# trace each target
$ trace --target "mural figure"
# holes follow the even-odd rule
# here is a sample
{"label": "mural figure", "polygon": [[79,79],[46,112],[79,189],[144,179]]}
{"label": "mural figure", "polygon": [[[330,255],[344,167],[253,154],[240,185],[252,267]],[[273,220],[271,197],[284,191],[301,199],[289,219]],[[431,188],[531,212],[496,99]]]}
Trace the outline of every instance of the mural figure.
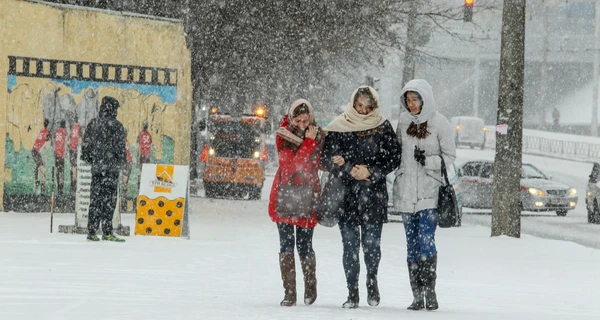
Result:
{"label": "mural figure", "polygon": [[83,96],[76,108],[77,116],[80,124],[84,129],[90,121],[94,118],[98,117],[98,95],[96,91],[92,88],[87,88],[84,92]]}
{"label": "mural figure", "polygon": [[49,121],[46,117],[44,120],[44,128],[41,129],[34,143],[32,151],[32,157],[34,161],[35,165],[34,178],[36,191],[39,185],[40,188],[40,194],[45,195],[45,185],[46,179],[44,167],[44,162],[42,156],[42,152],[47,142],[50,138],[48,129]]}
{"label": "mural figure", "polygon": [[77,151],[79,143],[81,136],[81,127],[79,123],[77,114],[75,114],[74,119],[74,123],[70,129],[69,142],[70,181],[70,192],[73,193],[76,191],[77,175]]}
{"label": "mural figure", "polygon": [[144,120],[142,130],[139,134],[137,139],[137,143],[140,151],[139,158],[139,166],[141,171],[143,163],[150,163],[150,158],[152,143],[152,137],[148,130],[148,122]]}
{"label": "mural figure", "polygon": [[57,129],[54,135],[54,147],[55,169],[55,174],[57,185],[57,189],[58,195],[62,195],[64,186],[64,170],[65,162],[64,158],[65,156],[67,135],[66,128],[66,121],[61,119],[59,128]]}

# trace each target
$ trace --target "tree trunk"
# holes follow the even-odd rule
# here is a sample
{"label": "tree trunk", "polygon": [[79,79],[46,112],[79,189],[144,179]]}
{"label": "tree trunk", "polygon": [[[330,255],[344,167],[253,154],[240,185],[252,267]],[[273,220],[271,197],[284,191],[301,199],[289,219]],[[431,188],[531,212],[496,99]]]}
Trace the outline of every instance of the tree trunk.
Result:
{"label": "tree trunk", "polygon": [[404,62],[402,82],[402,87],[410,80],[414,79],[415,74],[415,68],[416,38],[415,40],[416,27],[418,8],[418,1],[410,1],[410,11],[407,18],[407,42],[405,47]]}
{"label": "tree trunk", "polygon": [[494,171],[492,226],[491,236],[507,235],[513,237],[520,237],[521,221],[520,184],[522,160],[523,89],[524,83],[525,31],[525,14],[526,0],[504,0],[501,48],[501,57],[499,91],[499,102],[497,120],[497,125],[507,125],[507,135],[497,129],[496,138],[496,151]]}

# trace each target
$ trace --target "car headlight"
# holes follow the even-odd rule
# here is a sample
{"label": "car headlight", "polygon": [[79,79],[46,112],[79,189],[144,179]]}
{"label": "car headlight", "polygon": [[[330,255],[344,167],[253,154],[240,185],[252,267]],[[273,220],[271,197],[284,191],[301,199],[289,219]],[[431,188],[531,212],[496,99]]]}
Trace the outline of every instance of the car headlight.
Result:
{"label": "car headlight", "polygon": [[531,195],[538,196],[546,196],[546,195],[545,191],[535,188],[532,187],[528,189],[528,191]]}
{"label": "car headlight", "polygon": [[577,192],[575,188],[570,188],[568,192],[569,196],[576,196],[577,194]]}
{"label": "car headlight", "polygon": [[210,148],[209,151],[209,155],[212,156],[215,154],[215,149],[214,148]]}
{"label": "car headlight", "polygon": [[259,159],[260,157],[260,153],[259,151],[255,151],[253,154],[253,155],[255,159]]}

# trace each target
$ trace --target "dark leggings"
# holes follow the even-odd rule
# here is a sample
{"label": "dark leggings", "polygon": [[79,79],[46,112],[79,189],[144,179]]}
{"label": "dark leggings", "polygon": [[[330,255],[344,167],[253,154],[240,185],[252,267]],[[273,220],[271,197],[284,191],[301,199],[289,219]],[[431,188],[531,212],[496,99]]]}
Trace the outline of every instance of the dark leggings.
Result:
{"label": "dark leggings", "polygon": [[314,257],[315,254],[312,245],[312,241],[314,228],[305,228],[283,223],[277,223],[277,227],[279,232],[280,246],[280,253],[286,253],[293,252],[296,245],[300,259],[305,259]]}
{"label": "dark leggings", "polygon": [[365,263],[367,270],[367,276],[377,276],[379,264],[381,259],[381,251],[380,244],[381,240],[383,223],[371,224],[365,223],[361,226],[354,226],[340,225],[340,229],[343,243],[343,264],[346,276],[348,289],[358,288],[358,284],[360,269],[360,259],[359,254],[361,243],[364,255]]}

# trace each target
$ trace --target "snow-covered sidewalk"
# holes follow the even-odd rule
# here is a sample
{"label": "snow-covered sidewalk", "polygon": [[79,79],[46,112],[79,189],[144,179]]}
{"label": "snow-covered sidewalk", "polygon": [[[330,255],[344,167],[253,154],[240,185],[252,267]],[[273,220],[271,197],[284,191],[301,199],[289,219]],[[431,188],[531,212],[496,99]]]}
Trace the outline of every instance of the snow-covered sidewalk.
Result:
{"label": "snow-covered sidewalk", "polygon": [[[191,239],[130,236],[125,243],[88,243],[83,235],[56,234],[56,225],[73,223],[73,214],[55,215],[55,233],[49,233],[49,214],[0,213],[0,319],[348,319],[600,319],[600,255],[598,251],[569,242],[541,239],[525,235],[520,239],[504,237],[491,238],[489,228],[467,225],[461,228],[438,229],[437,244],[439,253],[438,294],[441,309],[434,312],[405,310],[412,300],[405,262],[406,249],[402,224],[390,223],[384,227],[382,244],[383,256],[379,275],[382,300],[379,307],[367,306],[363,264],[361,276],[361,307],[355,311],[340,308],[347,294],[341,260],[341,243],[338,229],[318,227],[315,232],[314,246],[317,256],[318,299],[313,306],[279,307],[283,294],[278,265],[278,234],[266,211],[267,201],[241,201],[192,198]],[[124,224],[133,226],[134,215],[123,215]],[[302,277],[298,267],[299,298],[303,295]]]}

